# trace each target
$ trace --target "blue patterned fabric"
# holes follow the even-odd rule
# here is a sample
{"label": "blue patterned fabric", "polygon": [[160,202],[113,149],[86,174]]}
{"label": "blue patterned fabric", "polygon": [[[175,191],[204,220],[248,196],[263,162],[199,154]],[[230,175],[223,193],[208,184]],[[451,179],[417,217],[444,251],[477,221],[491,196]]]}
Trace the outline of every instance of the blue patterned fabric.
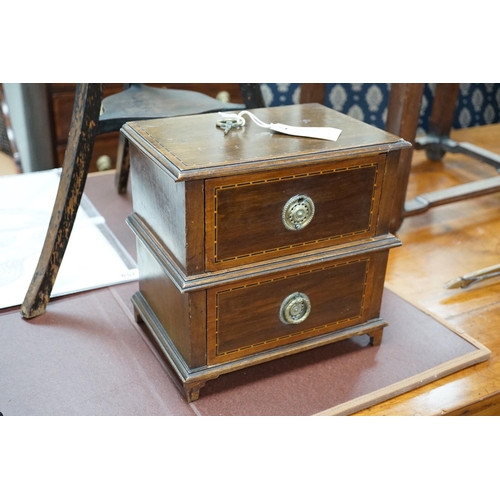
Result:
{"label": "blue patterned fabric", "polygon": [[[365,122],[384,129],[386,120],[390,89],[390,84],[384,83],[327,83],[326,87],[324,104],[329,107]],[[453,124],[454,129],[484,125],[500,122],[500,83],[462,83]],[[294,83],[265,83],[261,85],[264,98],[267,106],[275,106],[300,103],[300,84]],[[419,121],[418,134],[423,134],[427,132],[429,119],[433,101],[436,84],[425,84]]]}

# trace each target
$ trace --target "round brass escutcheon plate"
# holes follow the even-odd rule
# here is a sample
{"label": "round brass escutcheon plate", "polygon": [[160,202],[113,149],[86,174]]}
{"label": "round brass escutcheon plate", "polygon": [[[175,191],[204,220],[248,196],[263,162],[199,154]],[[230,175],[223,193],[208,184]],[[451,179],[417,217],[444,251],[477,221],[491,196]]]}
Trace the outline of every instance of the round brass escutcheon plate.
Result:
{"label": "round brass escutcheon plate", "polygon": [[285,227],[290,230],[298,230],[302,229],[310,223],[315,213],[315,207],[311,198],[306,195],[300,195],[292,196],[283,207],[282,216],[282,220]]}
{"label": "round brass escutcheon plate", "polygon": [[311,311],[311,304],[307,295],[300,292],[294,292],[294,293],[285,298],[281,305],[279,315],[281,321],[286,324],[297,324],[303,322],[309,315]]}

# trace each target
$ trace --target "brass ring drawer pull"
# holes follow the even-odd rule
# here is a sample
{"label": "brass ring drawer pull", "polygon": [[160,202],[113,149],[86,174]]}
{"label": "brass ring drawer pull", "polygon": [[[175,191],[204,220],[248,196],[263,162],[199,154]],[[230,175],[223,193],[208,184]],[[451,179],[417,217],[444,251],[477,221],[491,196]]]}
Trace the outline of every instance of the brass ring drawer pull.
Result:
{"label": "brass ring drawer pull", "polygon": [[279,315],[281,321],[286,324],[297,324],[303,322],[309,315],[311,311],[311,304],[309,298],[304,294],[300,292],[294,292],[294,293],[285,298],[281,305]]}
{"label": "brass ring drawer pull", "polygon": [[296,195],[289,199],[283,208],[282,215],[282,220],[285,227],[290,230],[298,230],[302,229],[310,223],[315,213],[315,207],[311,198],[305,195]]}

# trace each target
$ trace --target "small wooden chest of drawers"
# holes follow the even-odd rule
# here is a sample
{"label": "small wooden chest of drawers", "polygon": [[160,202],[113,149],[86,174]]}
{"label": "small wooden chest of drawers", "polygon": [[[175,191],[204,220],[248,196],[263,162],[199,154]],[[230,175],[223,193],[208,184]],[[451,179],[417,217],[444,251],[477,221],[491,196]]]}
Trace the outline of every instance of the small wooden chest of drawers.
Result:
{"label": "small wooden chest of drawers", "polygon": [[221,374],[358,335],[370,335],[372,345],[380,343],[385,322],[379,315],[389,249],[401,243],[388,230],[400,149],[411,146],[401,139],[320,105],[310,104],[253,110],[254,114],[267,123],[341,128],[342,133],[337,142],[278,134],[262,128],[251,122],[226,134],[215,125],[220,116],[212,114],[128,123],[121,130],[130,141],[133,212],[127,220],[138,240],[139,291],[132,299],[138,320],[143,320],[178,376],[179,386],[189,402],[197,399],[202,385]]}

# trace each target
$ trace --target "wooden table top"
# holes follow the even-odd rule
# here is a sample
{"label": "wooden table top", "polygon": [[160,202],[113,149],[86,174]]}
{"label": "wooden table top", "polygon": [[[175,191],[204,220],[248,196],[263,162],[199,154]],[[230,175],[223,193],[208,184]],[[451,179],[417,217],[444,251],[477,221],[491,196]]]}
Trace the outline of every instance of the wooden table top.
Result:
{"label": "wooden table top", "polygon": [[[443,285],[454,278],[500,263],[500,192],[431,209],[426,213],[405,219],[397,234],[403,243],[402,247],[391,250],[386,282],[388,288],[403,298],[467,333],[492,351],[489,360],[357,413],[364,416],[373,415],[500,415],[500,278],[494,278],[465,289],[445,289]],[[417,195],[475,180],[498,175],[494,168],[462,155],[447,153],[440,162],[427,161],[424,151],[416,151],[413,156],[412,167],[407,194],[407,200]],[[500,124],[453,131],[450,138],[460,142],[467,142],[500,154]]]}

